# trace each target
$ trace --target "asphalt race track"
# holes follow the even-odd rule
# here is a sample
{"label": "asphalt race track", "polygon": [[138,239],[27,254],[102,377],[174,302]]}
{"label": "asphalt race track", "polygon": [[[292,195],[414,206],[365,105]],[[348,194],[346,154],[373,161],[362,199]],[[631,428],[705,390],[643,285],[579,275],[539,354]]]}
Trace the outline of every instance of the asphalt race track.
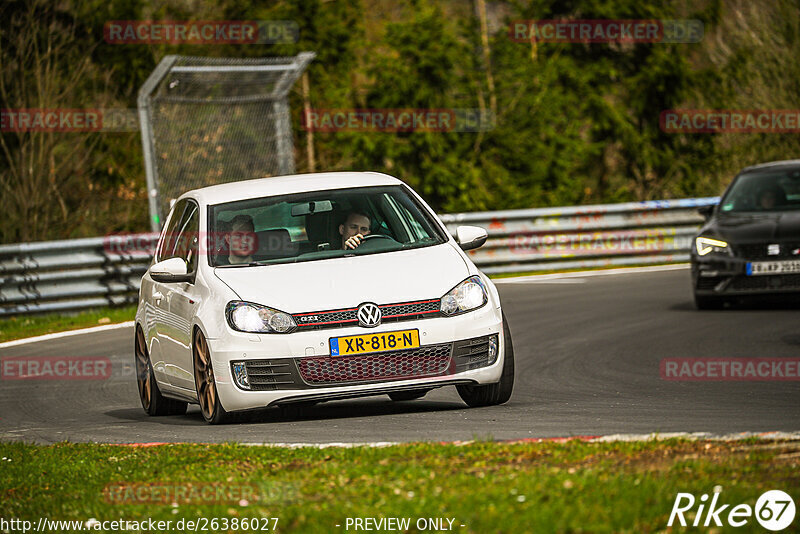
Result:
{"label": "asphalt race track", "polygon": [[498,284],[512,332],[516,353],[517,376],[513,398],[504,406],[468,410],[451,387],[433,391],[421,400],[393,404],[386,396],[325,403],[292,418],[276,409],[249,416],[238,424],[214,427],[204,424],[197,406],[190,406],[187,416],[150,418],[140,408],[133,371],[133,330],[126,328],[2,348],[0,358],[20,356],[108,356],[114,368],[110,379],[87,381],[53,380],[30,381],[0,380],[0,438],[45,443],[63,441],[136,442],[352,442],[497,439],[662,432],[697,432],[726,433],[800,430],[800,381],[673,382],[660,379],[659,360],[670,357],[800,357],[800,305],[790,302],[752,304],[721,311],[697,312],[691,301],[687,268],[653,272],[556,278],[519,279]]}

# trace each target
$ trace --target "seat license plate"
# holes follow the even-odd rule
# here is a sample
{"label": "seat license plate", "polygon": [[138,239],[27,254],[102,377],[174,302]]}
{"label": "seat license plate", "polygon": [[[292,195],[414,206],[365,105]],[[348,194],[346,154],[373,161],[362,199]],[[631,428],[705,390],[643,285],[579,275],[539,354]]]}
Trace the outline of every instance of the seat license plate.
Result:
{"label": "seat license plate", "polygon": [[331,338],[329,340],[331,356],[342,356],[416,348],[420,346],[418,329],[409,330]]}
{"label": "seat license plate", "polygon": [[746,264],[746,272],[748,276],[767,275],[795,273],[800,273],[800,261],[768,261],[766,262],[750,262]]}

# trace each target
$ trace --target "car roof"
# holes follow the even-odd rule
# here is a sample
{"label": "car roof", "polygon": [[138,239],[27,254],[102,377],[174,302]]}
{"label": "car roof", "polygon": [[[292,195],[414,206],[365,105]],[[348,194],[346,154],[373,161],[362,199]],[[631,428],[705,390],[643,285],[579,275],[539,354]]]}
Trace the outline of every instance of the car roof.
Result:
{"label": "car roof", "polygon": [[398,185],[404,183],[396,178],[382,173],[346,171],[348,172],[325,172],[279,176],[244,180],[205,187],[189,191],[183,194],[179,198],[191,197],[204,204],[216,204],[246,199],[316,191],[357,187]]}
{"label": "car roof", "polygon": [[777,167],[800,167],[800,159],[794,159],[792,160],[782,160],[762,163],[751,166],[744,168],[741,172],[756,170],[759,170]]}

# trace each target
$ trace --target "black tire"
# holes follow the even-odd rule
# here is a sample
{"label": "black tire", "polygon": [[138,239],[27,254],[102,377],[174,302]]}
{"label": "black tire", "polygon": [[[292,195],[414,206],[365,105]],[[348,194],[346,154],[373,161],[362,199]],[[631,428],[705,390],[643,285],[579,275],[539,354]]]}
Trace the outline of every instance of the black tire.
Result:
{"label": "black tire", "polygon": [[165,397],[161,394],[156,381],[142,329],[137,325],[135,339],[135,366],[137,374],[137,386],[139,393],[140,401],[145,412],[151,416],[185,415],[189,403]]}
{"label": "black tire", "polygon": [[216,386],[210,350],[203,334],[198,327],[195,331],[193,345],[193,365],[196,389],[202,415],[205,421],[210,424],[225,424],[232,420],[231,414],[222,407]]}
{"label": "black tire", "polygon": [[725,298],[715,296],[699,295],[695,293],[694,295],[695,305],[698,310],[719,310],[723,308],[725,303]]}
{"label": "black tire", "polygon": [[514,355],[512,339],[506,318],[503,314],[503,336],[505,341],[504,362],[500,381],[494,384],[480,385],[468,385],[456,386],[459,395],[468,406],[473,407],[489,406],[503,404],[509,400],[512,394],[514,381]]}
{"label": "black tire", "polygon": [[421,390],[411,390],[401,391],[390,393],[388,395],[392,401],[398,402],[415,400],[423,397],[431,390],[427,389],[423,389]]}

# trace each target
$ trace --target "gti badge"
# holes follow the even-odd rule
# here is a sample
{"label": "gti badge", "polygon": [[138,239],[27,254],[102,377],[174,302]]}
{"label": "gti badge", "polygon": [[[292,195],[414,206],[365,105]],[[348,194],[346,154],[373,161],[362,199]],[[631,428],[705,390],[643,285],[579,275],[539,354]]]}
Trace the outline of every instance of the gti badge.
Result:
{"label": "gti badge", "polygon": [[780,245],[778,244],[769,244],[767,248],[767,254],[772,256],[781,254],[780,253]]}
{"label": "gti badge", "polygon": [[373,303],[365,303],[358,308],[357,317],[361,326],[366,327],[375,327],[380,324],[382,317],[382,313],[379,307]]}

